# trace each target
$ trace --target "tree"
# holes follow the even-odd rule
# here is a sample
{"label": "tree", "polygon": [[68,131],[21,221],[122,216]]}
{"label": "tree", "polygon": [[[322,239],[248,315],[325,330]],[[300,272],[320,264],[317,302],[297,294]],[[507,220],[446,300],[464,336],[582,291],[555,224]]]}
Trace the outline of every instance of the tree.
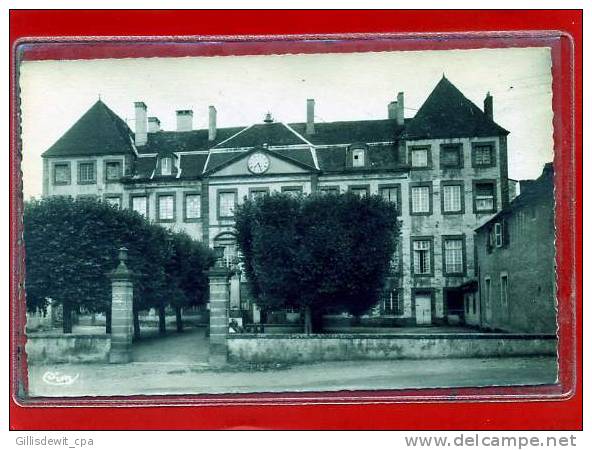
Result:
{"label": "tree", "polygon": [[[24,236],[26,256],[26,284],[27,304],[28,310],[45,309],[48,297],[64,307],[64,332],[71,332],[71,311],[105,312],[107,319],[107,332],[110,332],[111,288],[109,273],[117,264],[117,250],[123,246],[129,248],[128,265],[134,275],[134,332],[139,333],[138,312],[148,308],[168,304],[171,300],[166,270],[174,251],[167,243],[171,240],[181,239],[190,250],[191,267],[184,266],[184,279],[194,277],[198,280],[192,286],[185,282],[182,287],[187,294],[191,288],[207,290],[207,280],[204,272],[212,259],[210,250],[185,235],[181,238],[157,225],[153,225],[138,213],[128,210],[121,210],[104,202],[91,200],[76,200],[66,197],[53,197],[40,200],[34,200],[26,203],[24,213]],[[193,296],[201,300],[205,294],[199,293]]]}
{"label": "tree", "polygon": [[305,332],[312,332],[314,317],[318,317],[328,309],[342,310],[358,316],[377,303],[379,294],[390,266],[390,262],[395,249],[399,228],[395,207],[378,196],[359,197],[351,194],[301,197],[294,197],[282,194],[275,194],[246,202],[237,208],[236,215],[237,240],[243,256],[245,273],[252,284],[254,294],[262,305],[270,308],[299,307],[303,310],[305,319]]}
{"label": "tree", "polygon": [[189,235],[183,232],[174,233],[168,232],[168,241],[170,245],[171,254],[165,266],[165,271],[171,307],[175,308],[176,320],[176,326],[178,333],[183,331],[181,308],[204,303],[207,299],[208,281],[206,270],[214,264],[214,254],[204,245],[191,239]]}

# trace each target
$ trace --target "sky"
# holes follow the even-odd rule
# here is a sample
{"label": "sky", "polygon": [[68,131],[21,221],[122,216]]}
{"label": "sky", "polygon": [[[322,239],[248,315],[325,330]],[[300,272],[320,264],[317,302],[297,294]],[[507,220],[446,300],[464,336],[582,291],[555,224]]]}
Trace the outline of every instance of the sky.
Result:
{"label": "sky", "polygon": [[194,109],[194,128],[207,128],[208,105],[216,105],[218,126],[244,126],[261,122],[268,110],[277,121],[304,122],[306,117],[306,98],[315,98],[315,120],[321,122],[386,118],[388,103],[396,99],[397,91],[405,92],[405,117],[413,117],[443,74],[480,108],[487,91],[494,97],[494,120],[512,133],[508,136],[509,177],[513,179],[532,179],[539,175],[544,164],[553,158],[552,124],[551,57],[549,48],[499,49],[378,52],[342,54],[153,58],[22,62],[20,70],[23,158],[22,168],[25,199],[41,196],[42,176],[41,154],[61,136],[100,98],[134,129],[134,101],[144,101],[148,107],[148,115],[158,117],[164,130],[175,130],[175,110]]}

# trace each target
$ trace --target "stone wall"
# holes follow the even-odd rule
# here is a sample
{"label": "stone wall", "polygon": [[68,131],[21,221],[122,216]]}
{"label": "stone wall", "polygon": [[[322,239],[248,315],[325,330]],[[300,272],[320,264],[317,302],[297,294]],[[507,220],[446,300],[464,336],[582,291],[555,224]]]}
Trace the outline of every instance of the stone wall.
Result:
{"label": "stone wall", "polygon": [[64,334],[60,333],[32,333],[27,336],[26,350],[28,363],[104,363],[108,362],[111,345],[110,335],[104,334],[99,334],[95,335],[91,334],[85,335]]}
{"label": "stone wall", "polygon": [[282,362],[289,363],[339,360],[421,359],[475,357],[483,358],[532,355],[556,355],[556,336],[551,334],[529,335],[521,334],[477,333],[441,334],[443,335],[425,334],[385,335],[371,334],[278,335],[246,334],[228,335],[228,350],[229,360],[233,362],[243,361],[256,362]]}
{"label": "stone wall", "polygon": [[[476,235],[476,249],[479,268],[479,302],[481,306],[481,320],[484,327],[512,332],[553,333],[557,329],[555,280],[556,282],[553,182],[552,175],[547,174],[537,180],[537,192],[529,195],[528,200],[520,202],[520,195],[509,211],[498,219],[479,229]],[[502,247],[488,246],[489,232],[496,222],[507,226]],[[507,302],[502,298],[502,276],[507,280]]]}

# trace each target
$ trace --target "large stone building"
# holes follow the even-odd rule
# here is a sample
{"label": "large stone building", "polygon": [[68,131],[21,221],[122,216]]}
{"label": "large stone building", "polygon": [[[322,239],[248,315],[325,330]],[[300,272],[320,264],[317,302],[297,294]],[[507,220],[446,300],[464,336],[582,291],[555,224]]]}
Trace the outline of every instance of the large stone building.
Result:
{"label": "large stone building", "polygon": [[534,332],[555,333],[557,328],[556,315],[556,280],[555,247],[553,166],[549,163],[545,167],[541,176],[536,180],[520,181],[520,194],[507,206],[476,230],[477,283],[465,295],[465,310],[467,323],[481,327],[513,332]]}
{"label": "large stone building", "polygon": [[[162,131],[157,117],[148,117],[146,104],[135,102],[135,132],[99,99],[44,155],[43,195],[97,196],[124,208],[131,208],[164,226],[183,230],[212,246],[223,246],[228,261],[237,254],[233,233],[233,208],[245,198],[277,191],[292,193],[335,193],[349,191],[360,195],[377,194],[397,204],[402,224],[402,234],[392,267],[393,277],[387,282],[380,307],[381,314],[396,323],[425,324],[459,320],[463,313],[463,300],[459,286],[475,276],[473,233],[476,226],[509,204],[510,188],[507,173],[507,131],[493,121],[493,97],[486,95],[483,111],[466,98],[450,81],[443,77],[413,118],[405,118],[404,93],[384,107],[388,118],[335,122],[315,122],[315,100],[307,99],[305,123],[278,123],[268,114],[261,123],[231,128],[217,128],[215,107],[209,106],[209,129],[192,129],[192,110],[177,110],[177,131]],[[236,276],[231,283],[232,307],[237,308],[249,302],[242,281]]]}

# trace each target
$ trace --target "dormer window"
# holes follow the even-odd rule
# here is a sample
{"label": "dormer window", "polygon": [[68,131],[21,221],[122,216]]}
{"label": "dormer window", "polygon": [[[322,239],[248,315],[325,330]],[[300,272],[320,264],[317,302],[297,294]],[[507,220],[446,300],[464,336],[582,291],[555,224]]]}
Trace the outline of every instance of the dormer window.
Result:
{"label": "dormer window", "polygon": [[353,149],[352,152],[352,167],[364,167],[365,163],[365,149],[359,148],[357,149]]}
{"label": "dormer window", "polygon": [[165,157],[161,159],[161,175],[171,175],[172,173],[172,158],[168,157]]}

